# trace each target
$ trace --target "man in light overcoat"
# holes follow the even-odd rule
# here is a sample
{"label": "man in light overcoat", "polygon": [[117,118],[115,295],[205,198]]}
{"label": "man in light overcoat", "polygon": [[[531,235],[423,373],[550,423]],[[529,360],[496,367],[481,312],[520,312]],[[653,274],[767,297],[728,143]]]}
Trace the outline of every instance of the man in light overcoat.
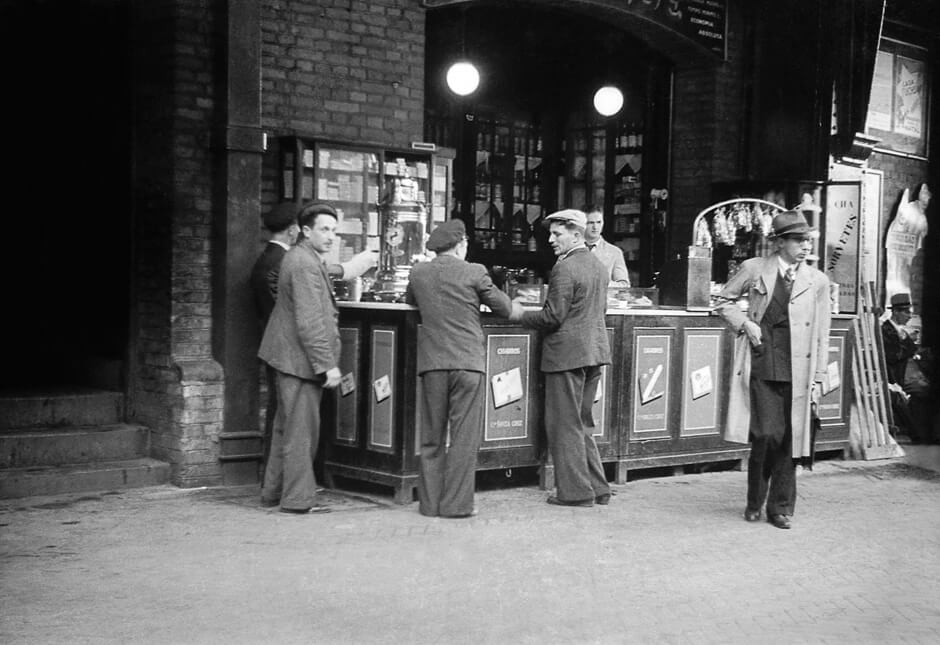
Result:
{"label": "man in light overcoat", "polygon": [[776,251],[768,257],[747,259],[721,290],[717,311],[737,334],[725,436],[728,441],[752,444],[748,465],[748,487],[745,520],[757,521],[766,502],[767,521],[779,528],[790,529],[796,500],[796,463],[812,454],[810,417],[811,403],[817,402],[826,382],[827,363],[831,310],[829,280],[823,273],[804,262],[812,246],[811,230],[800,211],[788,211],[775,216],[772,225]]}

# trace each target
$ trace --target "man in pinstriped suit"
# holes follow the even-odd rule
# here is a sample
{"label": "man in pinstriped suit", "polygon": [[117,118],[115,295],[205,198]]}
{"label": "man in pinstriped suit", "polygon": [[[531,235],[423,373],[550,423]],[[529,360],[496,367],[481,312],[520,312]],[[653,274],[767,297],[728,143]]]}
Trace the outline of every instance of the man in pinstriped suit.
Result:
{"label": "man in pinstriped suit", "polygon": [[[486,304],[498,315],[509,317],[512,310],[511,300],[494,286],[483,265],[466,262],[467,240],[463,221],[452,219],[439,225],[429,236],[426,247],[437,254],[433,260],[413,266],[406,295],[407,301],[418,306],[422,321],[418,343],[417,367],[422,381],[425,426],[422,430],[419,486],[419,511],[427,516],[468,517],[475,514],[474,499],[476,458],[483,431],[483,416],[486,397],[484,338],[480,322],[480,303]],[[448,423],[450,430],[450,447],[447,446]]]}
{"label": "man in pinstriped suit", "polygon": [[610,351],[605,321],[608,274],[606,268],[585,246],[586,216],[581,210],[567,209],[549,215],[544,223],[550,228],[550,243],[558,259],[551,272],[546,302],[541,310],[526,312],[517,318],[523,325],[543,331],[541,367],[545,379],[546,427],[550,452],[554,463],[557,493],[546,500],[551,504],[570,506],[590,506],[609,503],[610,491],[593,433],[595,425],[592,409],[603,365],[610,364]]}

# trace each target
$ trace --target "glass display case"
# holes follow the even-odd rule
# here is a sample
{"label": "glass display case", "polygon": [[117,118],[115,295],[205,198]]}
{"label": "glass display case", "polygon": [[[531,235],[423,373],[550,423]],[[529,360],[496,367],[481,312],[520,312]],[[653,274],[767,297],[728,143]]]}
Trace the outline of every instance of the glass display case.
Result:
{"label": "glass display case", "polygon": [[[426,236],[436,224],[445,220],[452,201],[452,185],[453,151],[448,149],[420,150],[399,150],[324,141],[300,137],[285,137],[280,140],[280,200],[301,202],[320,200],[330,203],[338,211],[337,240],[326,259],[330,262],[343,262],[364,249],[380,250],[380,268],[392,269],[410,266],[396,252],[407,253],[409,263],[412,256],[422,255]],[[408,239],[395,237],[399,225]],[[389,223],[392,211],[396,213],[394,225]],[[393,246],[388,244],[389,238],[398,243]]]}

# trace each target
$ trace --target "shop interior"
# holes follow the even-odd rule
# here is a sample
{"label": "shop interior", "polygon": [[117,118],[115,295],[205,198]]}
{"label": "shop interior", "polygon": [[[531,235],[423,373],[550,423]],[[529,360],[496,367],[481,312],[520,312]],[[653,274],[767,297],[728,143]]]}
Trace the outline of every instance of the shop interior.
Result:
{"label": "shop interior", "polygon": [[[671,76],[670,62],[626,30],[594,17],[556,8],[509,8],[493,6],[457,6],[427,11],[426,103],[425,140],[455,150],[453,197],[449,214],[465,220],[472,244],[467,258],[490,267],[496,281],[538,282],[546,278],[555,260],[541,218],[556,209],[597,207],[604,213],[604,238],[622,249],[634,287],[652,286],[669,244],[664,223],[665,200],[650,197],[667,186]],[[479,71],[479,88],[464,97],[457,94],[447,84],[448,68],[457,61],[470,61]],[[616,88],[622,96],[622,106],[605,117],[595,105],[595,95],[601,87]]]}

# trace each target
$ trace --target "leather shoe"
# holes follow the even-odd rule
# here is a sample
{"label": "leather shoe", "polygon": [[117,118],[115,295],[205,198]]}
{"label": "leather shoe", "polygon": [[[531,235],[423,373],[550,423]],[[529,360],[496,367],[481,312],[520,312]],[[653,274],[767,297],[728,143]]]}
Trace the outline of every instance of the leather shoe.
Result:
{"label": "leather shoe", "polygon": [[555,505],[566,506],[589,507],[593,506],[596,501],[592,498],[581,500],[571,500],[573,501],[562,500],[554,496],[551,496],[546,500],[548,504]]}
{"label": "leather shoe", "polygon": [[449,515],[440,515],[440,517],[452,519],[457,519],[473,517],[477,515],[477,510],[473,508],[469,513]]}
{"label": "leather shoe", "polygon": [[294,514],[302,514],[323,513],[332,512],[329,507],[319,505],[315,505],[310,507],[298,509],[281,507],[279,512]]}
{"label": "leather shoe", "polygon": [[595,503],[599,505],[608,505],[610,501],[611,497],[611,493],[605,493],[595,497]]}
{"label": "leather shoe", "polygon": [[761,514],[760,510],[754,511],[746,510],[744,514],[744,519],[749,522],[754,522],[760,519]]}
{"label": "leather shoe", "polygon": [[788,516],[782,515],[776,514],[778,515],[769,515],[767,521],[776,527],[782,529],[791,529],[791,522]]}

